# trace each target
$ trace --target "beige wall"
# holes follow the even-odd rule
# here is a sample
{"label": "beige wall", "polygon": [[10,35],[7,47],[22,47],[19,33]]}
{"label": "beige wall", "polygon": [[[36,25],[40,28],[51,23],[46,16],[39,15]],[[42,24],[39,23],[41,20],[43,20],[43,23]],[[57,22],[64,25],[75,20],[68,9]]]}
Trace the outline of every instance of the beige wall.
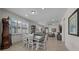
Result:
{"label": "beige wall", "polygon": [[58,31],[59,33],[59,23],[55,23],[57,24],[49,25],[48,24],[49,32],[50,33],[53,31],[50,29],[55,28],[56,28],[56,30],[55,34],[56,36]]}
{"label": "beige wall", "polygon": [[2,21],[0,19],[0,48],[1,46],[2,36],[1,32],[2,34]]}
{"label": "beige wall", "polygon": [[79,37],[71,35],[68,34],[68,17],[77,9],[73,8],[69,8],[68,10],[62,19],[63,31],[63,39],[65,42],[66,47],[70,50],[79,50]]}

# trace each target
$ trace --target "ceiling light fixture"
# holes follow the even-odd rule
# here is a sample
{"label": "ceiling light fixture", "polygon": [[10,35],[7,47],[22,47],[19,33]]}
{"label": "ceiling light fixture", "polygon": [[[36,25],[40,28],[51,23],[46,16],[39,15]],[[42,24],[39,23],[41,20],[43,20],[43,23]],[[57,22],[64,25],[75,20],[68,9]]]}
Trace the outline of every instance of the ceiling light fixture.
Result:
{"label": "ceiling light fixture", "polygon": [[32,14],[35,14],[37,12],[35,11],[31,11]]}

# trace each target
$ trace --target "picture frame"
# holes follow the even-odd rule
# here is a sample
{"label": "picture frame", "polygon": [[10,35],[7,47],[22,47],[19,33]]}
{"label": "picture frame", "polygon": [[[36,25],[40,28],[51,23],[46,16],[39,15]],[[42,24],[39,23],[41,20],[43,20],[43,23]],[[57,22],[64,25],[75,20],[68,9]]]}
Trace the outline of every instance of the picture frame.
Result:
{"label": "picture frame", "polygon": [[56,32],[56,28],[52,28],[52,32]]}
{"label": "picture frame", "polygon": [[68,34],[71,35],[79,36],[79,8],[77,9],[72,13],[68,19]]}

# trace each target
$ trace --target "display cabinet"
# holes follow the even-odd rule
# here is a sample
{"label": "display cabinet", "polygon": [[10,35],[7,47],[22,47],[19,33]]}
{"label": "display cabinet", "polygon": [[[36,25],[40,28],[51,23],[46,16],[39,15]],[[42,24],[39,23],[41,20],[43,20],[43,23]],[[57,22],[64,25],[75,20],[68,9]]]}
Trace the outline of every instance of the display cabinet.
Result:
{"label": "display cabinet", "polygon": [[7,18],[2,18],[2,38],[1,47],[2,49],[6,49],[10,47],[12,45],[11,40],[11,35],[9,29],[9,17]]}

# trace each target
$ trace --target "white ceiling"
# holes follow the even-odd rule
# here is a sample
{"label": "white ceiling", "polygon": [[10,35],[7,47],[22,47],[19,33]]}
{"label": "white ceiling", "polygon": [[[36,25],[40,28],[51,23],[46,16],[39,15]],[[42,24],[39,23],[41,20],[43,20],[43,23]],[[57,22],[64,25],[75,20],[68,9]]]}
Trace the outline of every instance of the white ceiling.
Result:
{"label": "white ceiling", "polygon": [[[63,16],[67,10],[67,8],[45,8],[44,10],[41,8],[6,8],[7,10],[17,14],[18,15],[19,15],[30,20],[32,20],[40,24],[46,24],[50,23],[55,22],[55,23],[60,21]],[[37,12],[34,14],[34,15],[30,12],[35,11]],[[25,17],[25,15],[26,15],[26,16]]]}

